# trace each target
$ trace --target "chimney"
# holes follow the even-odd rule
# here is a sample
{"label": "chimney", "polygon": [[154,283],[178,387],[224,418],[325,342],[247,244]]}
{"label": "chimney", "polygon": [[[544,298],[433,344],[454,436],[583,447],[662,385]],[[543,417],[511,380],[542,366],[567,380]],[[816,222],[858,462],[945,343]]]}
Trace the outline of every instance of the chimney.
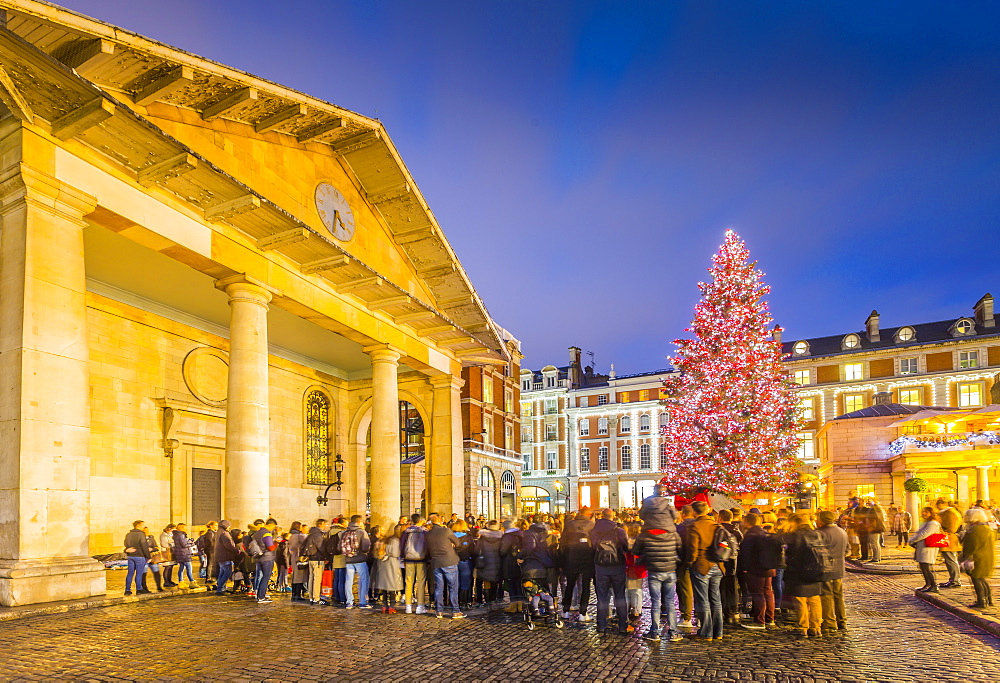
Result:
{"label": "chimney", "polygon": [[880,342],[879,321],[879,313],[875,310],[873,310],[866,320],[865,324],[866,326],[868,342]]}
{"label": "chimney", "polygon": [[974,311],[975,319],[979,326],[986,328],[990,328],[995,327],[994,308],[994,300],[991,294],[987,293],[974,305]]}
{"label": "chimney", "polygon": [[581,349],[577,347],[569,347],[569,363],[568,374],[569,384],[571,389],[579,388],[582,384]]}
{"label": "chimney", "polygon": [[779,325],[775,325],[772,331],[772,338],[776,343],[781,344],[782,342],[782,335],[783,329]]}

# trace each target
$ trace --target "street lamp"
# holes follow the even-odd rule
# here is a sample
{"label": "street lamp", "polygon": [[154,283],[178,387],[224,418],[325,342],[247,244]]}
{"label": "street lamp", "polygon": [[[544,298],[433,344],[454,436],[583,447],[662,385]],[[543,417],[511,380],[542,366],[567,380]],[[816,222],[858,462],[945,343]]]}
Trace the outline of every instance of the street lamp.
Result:
{"label": "street lamp", "polygon": [[345,482],[342,479],[342,474],[346,463],[338,452],[334,461],[334,471],[336,475],[336,481],[328,484],[323,494],[317,497],[317,504],[326,506],[328,503],[328,495],[330,490],[334,485],[339,492]]}
{"label": "street lamp", "polygon": [[557,503],[557,507],[559,503],[559,497],[562,496],[565,498],[564,508],[564,512],[568,511],[568,504],[569,496],[568,491],[563,494],[564,488],[562,481],[556,480],[553,485],[556,491]]}

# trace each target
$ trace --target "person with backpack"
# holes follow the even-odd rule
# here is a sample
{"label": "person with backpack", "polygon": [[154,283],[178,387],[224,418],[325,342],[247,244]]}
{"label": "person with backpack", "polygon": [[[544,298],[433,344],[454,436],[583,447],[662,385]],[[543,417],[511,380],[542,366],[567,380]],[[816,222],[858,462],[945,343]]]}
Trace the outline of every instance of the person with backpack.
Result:
{"label": "person with backpack", "polygon": [[576,596],[579,606],[579,621],[584,622],[590,621],[591,617],[587,613],[595,573],[594,553],[589,534],[594,525],[589,509],[583,509],[571,520],[567,522],[559,541],[561,562],[566,581],[563,597],[563,618],[570,619],[577,583],[580,582],[580,589]]}
{"label": "person with backpack", "polygon": [[456,552],[460,542],[451,529],[444,525],[439,514],[433,513],[428,517],[432,527],[426,534],[426,548],[428,560],[434,577],[434,590],[436,618],[443,619],[445,603],[445,590],[448,590],[448,601],[452,610],[452,619],[461,619],[465,617],[459,606],[458,597],[459,586],[458,579],[459,556]]}
{"label": "person with backpack", "polygon": [[823,628],[830,631],[839,630],[846,630],[846,607],[843,595],[843,581],[845,574],[845,560],[848,550],[848,540],[846,532],[836,524],[837,515],[833,512],[824,510],[817,514],[818,526],[817,531],[823,535],[827,548],[832,560],[833,569],[824,574],[821,596],[823,619]]}
{"label": "person with backpack", "polygon": [[331,605],[345,605],[347,600],[345,592],[346,561],[343,555],[338,552],[340,535],[346,529],[347,521],[342,515],[334,518],[325,543],[324,550],[330,562],[332,571],[332,588]]}
{"label": "person with backpack", "polygon": [[681,538],[677,533],[672,512],[660,515],[650,513],[644,504],[643,511],[647,513],[647,517],[643,517],[644,525],[633,545],[632,552],[646,568],[651,610],[651,628],[644,638],[653,642],[659,642],[661,638],[661,617],[666,616],[666,630],[662,633],[671,643],[683,640],[678,628],[677,612],[674,606],[674,600],[676,593],[677,565],[682,546]]}
{"label": "person with backpack", "polygon": [[457,519],[450,528],[460,543],[456,550],[459,559],[458,568],[459,594],[459,605],[464,609],[471,607],[472,599],[473,573],[474,569],[472,556],[474,541],[467,522],[463,519]]}
{"label": "person with backpack", "polygon": [[276,559],[276,551],[278,547],[278,543],[275,537],[275,530],[277,523],[275,519],[270,518],[255,531],[247,545],[247,549],[250,555],[256,559],[255,575],[256,593],[256,600],[258,604],[269,604],[273,602],[267,595],[270,580]]}
{"label": "person with backpack", "polygon": [[[426,540],[426,531],[424,527],[424,519],[419,513],[414,513],[410,518],[411,524],[403,533],[401,541],[402,554],[405,570],[404,600],[406,613],[422,614],[426,612],[426,588],[427,584],[426,567],[427,563]],[[413,603],[414,597],[416,601],[415,609]]]}
{"label": "person with backpack", "polygon": [[768,626],[775,626],[775,596],[772,585],[777,569],[782,565],[783,545],[778,535],[767,533],[760,525],[762,519],[760,514],[750,512],[744,517],[743,524],[746,529],[737,559],[737,572],[744,576],[751,602],[750,620],[741,625],[748,630],[763,630]]}
{"label": "person with backpack", "polygon": [[308,574],[306,594],[311,605],[319,605],[322,593],[322,579],[328,558],[324,548],[329,525],[328,521],[324,519],[317,519],[315,525],[309,529],[308,534],[302,544],[300,555],[308,565]]}
{"label": "person with backpack", "polygon": [[369,537],[361,523],[364,518],[360,515],[353,515],[347,528],[339,534],[337,548],[335,555],[340,555],[344,558],[345,567],[343,589],[346,609],[355,609],[354,592],[355,577],[357,577],[357,583],[358,607],[362,609],[370,609],[368,601],[369,577],[367,560],[371,545]]}
{"label": "person with backpack", "polygon": [[[615,512],[610,509],[604,509],[601,514],[601,519],[596,522],[589,535],[594,552],[594,572],[597,596],[597,632],[602,635],[607,631],[610,608],[610,600],[613,593],[619,633],[626,634],[634,632],[634,627],[628,623],[628,611],[626,595],[626,565],[625,554],[628,548],[628,540],[625,530],[614,522]],[[585,607],[581,603],[581,611]]]}
{"label": "person with backpack", "polygon": [[814,529],[805,515],[796,513],[788,517],[788,528],[783,538],[786,548],[786,561],[784,594],[794,600],[797,614],[797,624],[802,638],[821,636],[822,618],[822,603],[821,598],[823,577],[832,571],[833,563],[823,535]]}
{"label": "person with backpack", "polygon": [[691,505],[695,517],[688,530],[685,553],[690,570],[691,580],[695,598],[695,608],[699,625],[698,633],[693,636],[708,641],[721,639],[723,635],[723,618],[721,596],[721,580],[724,573],[724,562],[730,558],[723,552],[731,549],[722,543],[729,543],[731,538],[727,531],[709,515],[710,507],[705,501],[695,501]]}
{"label": "person with backpack", "polygon": [[500,548],[502,537],[499,521],[490,519],[479,532],[477,536],[474,548],[476,575],[478,579],[482,584],[484,601],[490,606],[498,600],[502,580]]}
{"label": "person with backpack", "polygon": [[739,550],[742,539],[742,533],[733,520],[733,513],[728,509],[718,510],[718,519],[720,526],[731,536],[732,550],[731,557],[724,562],[724,574],[721,580],[720,585],[724,622],[728,624],[738,624],[740,617],[740,598],[739,583],[737,579],[736,567]]}

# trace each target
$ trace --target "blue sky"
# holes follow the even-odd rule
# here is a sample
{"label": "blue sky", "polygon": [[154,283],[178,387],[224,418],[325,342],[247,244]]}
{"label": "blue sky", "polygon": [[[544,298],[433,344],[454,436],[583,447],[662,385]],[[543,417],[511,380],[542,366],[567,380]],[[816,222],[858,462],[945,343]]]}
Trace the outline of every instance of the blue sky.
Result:
{"label": "blue sky", "polygon": [[997,246],[1000,172],[1000,3],[888,2],[433,2],[285,2],[64,0],[72,9],[297,89],[383,121],[493,316],[523,341],[526,367],[563,363],[570,344],[594,351],[599,370],[614,362],[620,374],[659,368],[691,317],[700,280],[727,227],[742,234],[772,286],[771,307],[788,339],[858,331],[874,307],[886,326],[958,317],[988,290],[1000,297],[1000,250]]}

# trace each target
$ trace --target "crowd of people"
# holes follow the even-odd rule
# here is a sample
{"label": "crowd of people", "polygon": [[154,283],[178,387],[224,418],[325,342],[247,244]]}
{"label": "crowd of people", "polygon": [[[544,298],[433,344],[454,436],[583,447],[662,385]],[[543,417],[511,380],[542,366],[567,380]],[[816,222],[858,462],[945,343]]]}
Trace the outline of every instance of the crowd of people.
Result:
{"label": "crowd of people", "polygon": [[[128,563],[125,592],[147,592],[147,569],[161,591],[185,579],[194,586],[192,557],[200,556],[201,578],[219,595],[247,594],[261,604],[270,603],[269,590],[288,591],[295,602],[355,609],[380,608],[383,613],[431,614],[460,620],[472,605],[534,614],[557,610],[561,618],[587,622],[591,593],[597,594],[596,631],[633,634],[644,607],[644,587],[651,607],[647,639],[678,641],[685,636],[710,641],[722,638],[726,624],[758,632],[777,627],[776,613],[788,611],[801,637],[816,637],[848,628],[843,592],[845,560],[853,556],[877,558],[884,529],[895,528],[899,511],[889,520],[878,505],[849,502],[845,509],[810,512],[714,509],[700,500],[675,510],[672,497],[653,496],[644,500],[641,509],[620,514],[610,509],[502,520],[412,515],[389,527],[365,525],[363,517],[319,519],[309,528],[294,521],[286,533],[274,519],[258,519],[245,530],[231,528],[229,521],[211,522],[197,539],[189,538],[184,524],[170,525],[157,537],[139,520],[124,539]],[[923,511],[924,523],[908,539],[928,583],[922,590],[938,591],[932,568],[940,546],[950,575],[945,587],[960,585],[959,567],[971,576],[979,607],[993,604],[987,579],[992,574],[994,535],[986,508],[972,508],[962,516],[943,500]],[[875,516],[883,519],[883,531],[877,531]]]}

